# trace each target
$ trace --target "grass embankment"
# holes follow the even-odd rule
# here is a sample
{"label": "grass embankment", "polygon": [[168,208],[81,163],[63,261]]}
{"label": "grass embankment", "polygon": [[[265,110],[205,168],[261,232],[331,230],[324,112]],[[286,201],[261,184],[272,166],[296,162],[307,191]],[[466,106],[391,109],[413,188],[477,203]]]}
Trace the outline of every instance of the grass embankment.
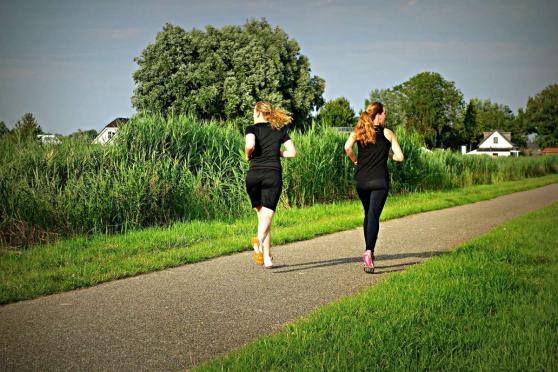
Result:
{"label": "grass embankment", "polygon": [[[151,228],[113,236],[100,235],[90,238],[80,237],[21,251],[0,249],[0,303],[6,303],[92,285],[116,279],[199,261],[218,256],[251,249],[248,243],[258,224],[254,216],[240,219],[233,223],[210,221],[197,221],[176,224],[168,228]],[[352,201],[334,204],[324,204],[306,208],[280,209],[274,222],[273,241],[277,244],[308,239],[324,234],[360,227],[362,220],[361,202]],[[443,192],[414,193],[389,197],[382,217],[383,221],[416,213],[470,203],[558,182],[558,174],[543,177],[503,183],[496,185],[483,185]]]}
{"label": "grass embankment", "polygon": [[397,371],[420,370],[514,370],[558,370],[558,202],[549,207],[512,220],[487,234],[463,245],[453,252],[435,257],[426,263],[391,276],[385,281],[356,295],[327,306],[288,326],[279,334],[263,338],[225,357],[201,366],[198,370],[339,370],[393,370]]}

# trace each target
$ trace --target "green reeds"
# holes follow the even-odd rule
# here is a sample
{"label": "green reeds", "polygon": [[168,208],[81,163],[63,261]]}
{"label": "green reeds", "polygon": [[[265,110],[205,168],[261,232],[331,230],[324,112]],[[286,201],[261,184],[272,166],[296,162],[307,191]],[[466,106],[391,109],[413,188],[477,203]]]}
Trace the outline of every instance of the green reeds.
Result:
{"label": "green reeds", "polygon": [[[120,128],[113,145],[101,146],[77,140],[66,140],[60,145],[40,145],[36,142],[12,143],[7,135],[0,139],[0,244],[18,247],[51,241],[61,237],[99,232],[116,233],[141,227],[166,225],[176,221],[199,220],[231,220],[251,212],[244,181],[248,165],[243,155],[244,139],[237,123],[203,122],[188,116],[161,116],[139,115]],[[406,158],[402,165],[396,165],[390,161],[391,189],[393,193],[427,190],[447,189],[478,184],[495,183],[558,172],[558,157],[539,157],[496,159],[480,156],[465,156],[447,151],[426,152],[420,136],[400,130],[397,134]],[[347,135],[314,126],[304,133],[294,131],[291,136],[297,148],[297,158],[282,161],[284,185],[280,207],[303,206],[354,198],[353,172],[355,168],[345,155],[343,147]]]}

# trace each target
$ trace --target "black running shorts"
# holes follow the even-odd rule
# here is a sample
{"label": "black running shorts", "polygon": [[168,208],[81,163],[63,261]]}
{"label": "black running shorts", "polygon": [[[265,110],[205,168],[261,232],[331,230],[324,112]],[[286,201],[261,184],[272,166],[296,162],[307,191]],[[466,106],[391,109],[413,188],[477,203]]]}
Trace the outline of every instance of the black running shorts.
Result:
{"label": "black running shorts", "polygon": [[253,208],[261,207],[262,206],[275,211],[277,205],[279,200],[282,189],[282,177],[281,170],[265,169],[254,169],[248,171],[246,179],[246,189],[251,201],[251,204]]}

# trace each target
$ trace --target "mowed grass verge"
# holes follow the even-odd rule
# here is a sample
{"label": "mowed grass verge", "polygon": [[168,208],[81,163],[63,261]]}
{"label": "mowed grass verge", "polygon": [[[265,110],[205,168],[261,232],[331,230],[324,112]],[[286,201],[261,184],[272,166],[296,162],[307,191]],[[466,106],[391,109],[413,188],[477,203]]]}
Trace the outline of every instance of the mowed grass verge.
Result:
{"label": "mowed grass verge", "polygon": [[200,371],[238,371],[251,370],[274,371],[292,370],[375,371],[445,370],[449,371],[506,370],[558,370],[558,202],[546,208],[517,218],[481,237],[468,242],[452,252],[441,255],[401,273],[393,274],[379,284],[360,293],[319,309],[308,316],[285,327],[279,334],[262,338],[220,359],[198,366]]}
{"label": "mowed grass verge", "polygon": [[[150,228],[113,236],[101,235],[90,237],[78,237],[21,251],[2,249],[0,253],[0,303],[2,304],[82,287],[184,264],[251,249],[248,239],[255,234],[257,219],[253,216],[240,219],[233,222],[201,221],[178,223],[166,228]],[[279,209],[274,221],[273,242],[279,244],[313,238],[320,235],[360,227],[362,222],[362,212],[359,200],[340,203],[316,205],[308,208]],[[558,174],[502,183],[494,185],[484,185],[441,192],[415,193],[393,196],[388,199],[382,218],[386,220],[426,211],[445,208],[493,198],[502,195],[534,188],[558,182]]]}

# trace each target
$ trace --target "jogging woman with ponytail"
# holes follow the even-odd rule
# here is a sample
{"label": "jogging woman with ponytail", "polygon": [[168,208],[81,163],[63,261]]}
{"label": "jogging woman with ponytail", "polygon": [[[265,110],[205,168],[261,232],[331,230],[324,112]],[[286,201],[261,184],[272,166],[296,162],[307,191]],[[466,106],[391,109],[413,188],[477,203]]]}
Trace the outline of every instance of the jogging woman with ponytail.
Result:
{"label": "jogging woman with ponytail", "polygon": [[[271,254],[271,227],[272,219],[282,191],[282,171],[280,158],[292,158],[296,156],[296,149],[287,132],[286,125],[292,121],[291,115],[283,109],[275,108],[268,102],[259,102],[255,105],[253,117],[255,124],[246,128],[246,141],[245,150],[246,158],[251,163],[246,178],[246,187],[252,206],[256,211],[258,218],[258,228],[257,237],[252,239],[254,250],[254,261],[259,265],[264,265],[267,269],[273,266]],[[281,144],[285,145],[286,151],[281,151]]]}
{"label": "jogging woman with ponytail", "polygon": [[[364,271],[368,273],[374,273],[374,251],[379,229],[379,220],[389,191],[389,175],[387,163],[391,148],[393,152],[392,159],[399,162],[403,161],[404,157],[396,137],[392,131],[384,127],[385,113],[383,106],[380,102],[374,102],[368,106],[360,116],[355,128],[351,134],[345,145],[345,152],[356,166],[355,179],[357,192],[364,209],[364,219],[363,228],[366,247],[362,257],[364,264]],[[353,148],[356,141],[358,149],[358,158],[354,155]]]}

